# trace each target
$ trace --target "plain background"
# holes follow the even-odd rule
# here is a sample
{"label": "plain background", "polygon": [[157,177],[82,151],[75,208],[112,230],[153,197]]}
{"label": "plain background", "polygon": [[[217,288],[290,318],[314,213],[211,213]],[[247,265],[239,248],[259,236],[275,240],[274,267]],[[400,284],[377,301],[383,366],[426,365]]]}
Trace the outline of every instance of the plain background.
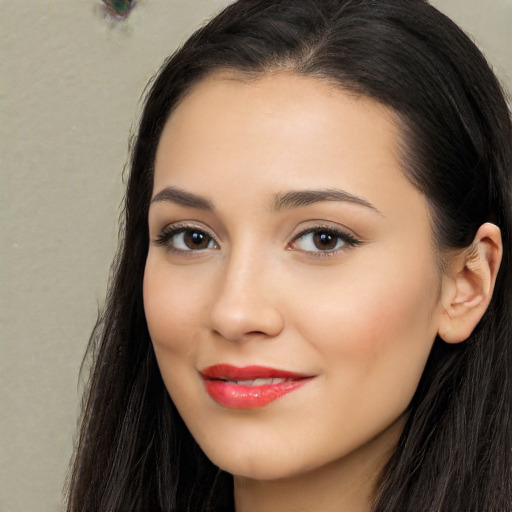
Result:
{"label": "plain background", "polygon": [[[68,469],[80,400],[79,369],[89,336],[105,294],[110,262],[116,246],[119,208],[122,198],[122,172],[127,155],[128,140],[137,119],[143,87],[164,60],[201,22],[219,10],[229,0],[139,0],[127,21],[118,22],[105,16],[97,0],[0,0],[0,113],[0,291],[0,512],[50,512],[62,510],[62,490]],[[507,89],[512,92],[512,0],[434,0],[434,4],[460,24],[482,48]]]}

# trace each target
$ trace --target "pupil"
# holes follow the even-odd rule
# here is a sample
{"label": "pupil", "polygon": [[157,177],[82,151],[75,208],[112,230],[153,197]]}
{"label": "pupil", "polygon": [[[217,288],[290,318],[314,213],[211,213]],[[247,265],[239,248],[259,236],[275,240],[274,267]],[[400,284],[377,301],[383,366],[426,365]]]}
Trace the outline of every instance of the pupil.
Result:
{"label": "pupil", "polygon": [[321,232],[314,235],[314,241],[317,248],[325,250],[334,249],[337,241],[337,237],[330,234],[326,232]]}
{"label": "pupil", "polygon": [[207,236],[204,233],[196,231],[187,231],[184,236],[185,240],[185,244],[190,248],[196,249],[201,248],[205,248],[208,246],[209,240]]}

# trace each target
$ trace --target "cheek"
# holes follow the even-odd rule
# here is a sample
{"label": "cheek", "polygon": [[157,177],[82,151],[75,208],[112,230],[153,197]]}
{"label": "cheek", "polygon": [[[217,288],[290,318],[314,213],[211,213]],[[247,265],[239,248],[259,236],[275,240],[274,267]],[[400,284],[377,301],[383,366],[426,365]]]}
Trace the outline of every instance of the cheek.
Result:
{"label": "cheek", "polygon": [[201,304],[205,299],[205,291],[209,289],[196,284],[189,274],[167,264],[164,259],[151,257],[151,250],[146,265],[143,288],[145,315],[156,358],[163,381],[177,408],[188,418],[187,410],[199,391],[198,384],[194,370],[200,348],[200,330],[197,325],[204,315]]}
{"label": "cheek", "polygon": [[[366,267],[364,272],[348,272],[339,278],[339,282],[333,280],[318,294],[313,322],[307,312],[312,300],[312,293],[296,295],[297,311],[295,315],[301,322],[299,326],[303,338],[307,339],[327,363],[326,377],[338,387],[353,393],[361,402],[366,399],[373,404],[387,394],[393,394],[398,409],[405,407],[415,391],[437,331],[434,312],[437,298],[437,275],[430,265],[419,262],[416,267],[405,270],[402,266],[385,269]],[[391,398],[387,397],[382,403],[389,407]],[[352,277],[364,275],[364,279]]]}
{"label": "cheek", "polygon": [[[407,332],[425,333],[433,330],[433,313],[437,300],[437,275],[426,266],[421,266],[419,271],[406,272],[380,268],[376,270],[366,268],[361,271],[346,271],[322,280],[322,286],[306,285],[300,290],[295,290],[290,300],[303,310],[295,314],[296,318],[304,320],[303,327],[310,325],[315,328],[311,331],[313,338],[330,339],[334,336],[339,337],[358,350],[371,351],[386,342],[402,336]],[[313,303],[315,307],[314,323],[310,314],[305,314]]]}
{"label": "cheek", "polygon": [[180,360],[181,359],[167,356],[174,356],[187,357],[197,350],[192,338],[197,330],[197,325],[201,316],[201,304],[204,299],[204,287],[195,287],[194,283],[180,278],[180,273],[173,269],[163,261],[154,261],[149,254],[145,271],[143,288],[144,308],[149,331],[159,364],[162,356],[166,357],[166,363]]}

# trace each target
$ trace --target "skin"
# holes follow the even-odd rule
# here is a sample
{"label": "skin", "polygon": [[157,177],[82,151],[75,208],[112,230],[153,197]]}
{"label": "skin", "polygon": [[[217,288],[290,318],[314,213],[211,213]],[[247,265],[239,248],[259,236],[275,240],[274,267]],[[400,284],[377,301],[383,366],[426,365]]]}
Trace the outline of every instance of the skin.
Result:
{"label": "skin", "polygon": [[[237,512],[330,510],[369,511],[375,482],[401,431],[406,409],[414,393],[437,332],[451,329],[453,313],[446,304],[476,302],[476,292],[459,273],[443,276],[439,270],[426,201],[405,177],[399,163],[399,131],[391,111],[369,99],[356,97],[317,79],[282,72],[248,81],[226,74],[215,74],[198,83],[172,114],[163,131],[156,156],[153,195],[149,213],[150,242],[144,280],[144,304],[151,338],[165,385],[189,429],[208,457],[218,466],[234,475]],[[313,379],[296,391],[257,409],[233,409],[217,404],[206,392],[199,371],[209,366],[223,363],[238,366],[259,365],[312,375]],[[276,197],[291,191],[341,189],[371,205],[342,200],[325,200],[306,205],[276,208]],[[316,245],[312,234],[300,235],[305,229],[316,229],[317,234],[326,228],[341,230],[359,240],[355,246],[334,237],[335,249],[329,253]],[[180,228],[203,233],[208,244],[200,250],[189,250]],[[170,187],[198,196],[207,204],[186,205],[174,195],[160,193]],[[500,254],[487,230],[481,234],[484,261],[490,253],[495,263]],[[177,224],[177,233],[162,238],[162,230]],[[492,271],[488,280],[492,294]],[[468,294],[463,302],[460,289]]]}

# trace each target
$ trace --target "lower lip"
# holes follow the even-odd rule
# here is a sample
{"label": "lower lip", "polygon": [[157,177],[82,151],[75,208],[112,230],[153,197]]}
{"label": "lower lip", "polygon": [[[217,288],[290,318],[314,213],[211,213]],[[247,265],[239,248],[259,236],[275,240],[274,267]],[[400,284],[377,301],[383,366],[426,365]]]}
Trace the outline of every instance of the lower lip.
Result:
{"label": "lower lip", "polygon": [[280,383],[257,386],[245,386],[219,380],[205,379],[205,388],[213,400],[226,407],[233,408],[249,409],[262,407],[285,395],[290,393],[298,389],[303,385],[311,380],[311,377],[302,379],[285,381]]}

